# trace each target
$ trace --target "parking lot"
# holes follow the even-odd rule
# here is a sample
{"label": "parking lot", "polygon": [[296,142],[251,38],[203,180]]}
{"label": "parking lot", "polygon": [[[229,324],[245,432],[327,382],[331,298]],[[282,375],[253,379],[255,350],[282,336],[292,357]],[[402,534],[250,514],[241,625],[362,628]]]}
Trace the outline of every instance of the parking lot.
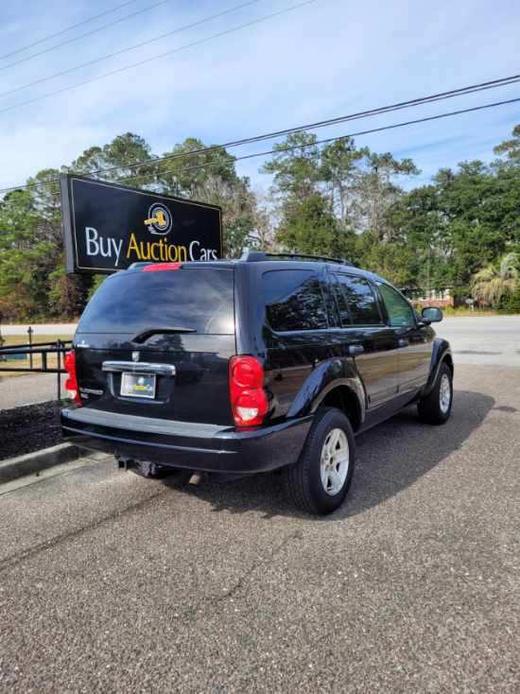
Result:
{"label": "parking lot", "polygon": [[266,691],[442,691],[517,692],[520,686],[520,525],[519,502],[520,456],[520,318],[441,323],[437,332],[453,340],[456,365],[453,419],[440,428],[419,424],[413,407],[358,439],[358,464],[348,502],[334,516],[318,519],[299,515],[284,499],[277,474],[225,483],[207,480],[180,490],[172,480],[152,481],[116,470],[110,458],[85,458],[69,468],[52,469],[38,479],[19,481],[0,488],[0,689],[20,691]]}

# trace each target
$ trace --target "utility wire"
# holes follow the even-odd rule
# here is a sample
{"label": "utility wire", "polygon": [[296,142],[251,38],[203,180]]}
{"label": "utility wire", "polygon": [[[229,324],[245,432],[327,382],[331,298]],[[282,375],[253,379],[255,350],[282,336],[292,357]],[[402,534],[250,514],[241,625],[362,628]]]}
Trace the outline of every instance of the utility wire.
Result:
{"label": "utility wire", "polygon": [[286,13],[290,12],[317,1],[318,0],[304,0],[304,1],[283,9],[263,16],[256,19],[214,34],[181,46],[147,58],[135,63],[118,68],[97,76],[88,79],[71,86],[64,87],[52,92],[47,93],[19,103],[0,109],[0,114],[7,112],[14,109],[40,101],[83,86],[87,84],[103,79],[163,58],[179,52],[186,49],[198,46],[212,40],[234,33],[243,29],[263,22]]}
{"label": "utility wire", "polygon": [[128,5],[136,2],[136,0],[126,0],[126,1],[112,8],[92,16],[77,23],[64,28],[54,33],[45,36],[38,40],[2,55],[0,55],[0,60],[1,60],[24,51],[30,48],[32,48],[51,39],[61,35],[84,24],[89,23],[101,17],[114,12]]}
{"label": "utility wire", "polygon": [[[351,138],[396,129],[464,114],[520,102],[520,97],[481,105],[406,121],[350,133],[344,135],[321,139],[304,144],[292,145],[282,145],[265,151],[233,157],[234,161],[241,161],[276,154],[281,154],[299,149],[304,149],[318,145],[347,140]],[[200,169],[221,166],[223,162],[208,162],[183,168],[176,172],[170,172],[174,175]],[[121,166],[116,168],[134,168],[142,166],[153,165],[163,160],[164,158],[132,164],[126,167]],[[131,177],[124,177],[125,181],[140,177],[136,175]]]}
{"label": "utility wire", "polygon": [[[240,161],[282,153],[348,139],[356,137],[406,127],[412,125],[424,123],[464,114],[520,102],[520,97],[509,99],[447,112],[387,125],[314,141],[306,144],[290,145],[282,145],[265,151],[234,157],[234,161]],[[97,173],[104,173],[118,169],[133,169],[138,167],[153,166],[171,157],[164,157],[136,163],[103,169],[85,174],[77,173],[89,177]],[[0,189],[0,194],[39,185],[59,182],[59,177],[40,182],[36,182],[15,187]],[[208,162],[183,168],[176,172],[171,172],[173,175],[214,166],[221,166],[222,162]],[[208,151],[224,147],[224,144],[203,150]],[[140,177],[136,175],[132,177],[124,177],[125,182]],[[184,153],[184,156],[189,156],[195,152]]]}
{"label": "utility wire", "polygon": [[207,16],[199,20],[159,35],[153,38],[113,52],[72,67],[66,69],[49,76],[37,79],[33,81],[4,92],[0,92],[0,97],[4,97],[42,83],[65,75],[80,69],[103,61],[161,40],[167,37],[199,26],[205,23],[262,1],[263,0],[249,0],[247,1],[215,14]]}
{"label": "utility wire", "polygon": [[[219,144],[200,148],[191,151],[171,154],[151,160],[156,163],[163,161],[195,156],[212,152],[221,149],[228,149],[288,135],[293,133],[321,128],[346,122],[379,115],[387,113],[447,99],[488,89],[509,85],[520,81],[520,74],[517,74],[455,89],[367,110],[301,125]],[[140,167],[141,163],[124,166],[120,165],[93,170],[89,175],[106,174],[122,168]],[[27,187],[23,185],[0,189],[0,193]]]}
{"label": "utility wire", "polygon": [[[317,129],[341,123],[379,115],[387,113],[447,99],[480,91],[516,83],[520,80],[520,74],[512,76],[468,86],[452,90],[368,110],[324,120],[250,137],[201,148],[187,152],[171,154],[152,160],[157,162],[208,153],[220,149],[227,149],[276,138],[298,132]],[[128,168],[141,164],[134,164],[127,166],[115,166],[92,171],[91,175],[110,172],[123,168]]]}
{"label": "utility wire", "polygon": [[89,31],[70,38],[58,44],[41,50],[28,56],[19,59],[6,65],[0,67],[0,70],[4,70],[30,60],[34,58],[42,55],[84,38],[90,36],[103,30],[108,27],[114,26],[131,18],[140,15],[168,2],[171,0],[160,0],[146,7],[123,16]]}

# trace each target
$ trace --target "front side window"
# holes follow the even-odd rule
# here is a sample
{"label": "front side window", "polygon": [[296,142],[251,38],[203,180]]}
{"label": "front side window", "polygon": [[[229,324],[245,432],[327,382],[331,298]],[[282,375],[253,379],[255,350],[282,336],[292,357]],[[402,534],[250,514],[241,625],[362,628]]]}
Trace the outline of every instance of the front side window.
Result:
{"label": "front side window", "polygon": [[314,271],[300,270],[274,270],[264,273],[262,279],[264,300],[267,320],[271,328],[278,332],[324,329],[328,328],[327,312],[322,289],[321,281]]}
{"label": "front side window", "polygon": [[340,274],[336,276],[339,283],[337,287],[340,293],[341,297],[338,307],[342,317],[342,323],[344,327],[349,324],[358,325],[374,325],[381,324],[381,318],[375,295],[371,285],[366,279],[352,275]]}
{"label": "front side window", "polygon": [[385,305],[388,316],[390,326],[395,327],[412,327],[416,324],[413,310],[404,297],[391,287],[385,284],[379,284],[379,289]]}

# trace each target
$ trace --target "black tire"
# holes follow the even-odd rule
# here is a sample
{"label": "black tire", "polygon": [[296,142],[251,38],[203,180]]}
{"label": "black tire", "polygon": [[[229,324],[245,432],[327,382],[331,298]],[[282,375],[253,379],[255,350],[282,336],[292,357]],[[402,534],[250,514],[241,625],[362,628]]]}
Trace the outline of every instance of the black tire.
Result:
{"label": "black tire", "polygon": [[[419,401],[417,407],[420,420],[426,423],[437,425],[443,424],[450,418],[453,400],[453,382],[452,371],[446,362],[443,362],[438,372],[436,380],[432,389],[428,395]],[[450,391],[449,403],[447,407],[441,404],[441,384],[449,381]]]}
{"label": "black tire", "polygon": [[[324,515],[335,511],[343,502],[348,492],[351,482],[354,468],[355,454],[355,439],[351,425],[347,417],[339,410],[335,408],[321,408],[316,414],[299,459],[297,463],[284,469],[285,485],[288,496],[297,507],[308,513]],[[328,436],[335,428],[343,431],[346,437],[349,455],[347,473],[344,481],[338,492],[333,494],[327,492],[324,487],[321,476],[321,461],[322,451]]]}

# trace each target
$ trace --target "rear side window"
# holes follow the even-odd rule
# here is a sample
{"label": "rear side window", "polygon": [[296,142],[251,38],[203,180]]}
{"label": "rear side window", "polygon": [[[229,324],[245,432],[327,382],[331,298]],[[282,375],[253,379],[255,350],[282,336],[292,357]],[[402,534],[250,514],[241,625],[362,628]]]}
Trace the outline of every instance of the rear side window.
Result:
{"label": "rear side window", "polygon": [[131,333],[136,335],[147,329],[176,328],[185,328],[201,334],[234,334],[233,270],[221,268],[204,268],[192,269],[184,267],[175,271],[150,272],[132,271],[118,273],[105,280],[86,307],[78,327],[78,332],[97,333]]}
{"label": "rear side window", "polygon": [[337,281],[336,285],[337,300],[343,327],[351,324],[358,325],[371,325],[381,324],[381,318],[375,294],[369,282],[364,278],[351,275],[341,274],[336,274]]}
{"label": "rear side window", "polygon": [[265,307],[267,321],[272,329],[279,332],[323,329],[328,328],[327,312],[325,304],[322,283],[318,276],[313,271],[299,270],[275,270],[264,273],[262,278]]}

